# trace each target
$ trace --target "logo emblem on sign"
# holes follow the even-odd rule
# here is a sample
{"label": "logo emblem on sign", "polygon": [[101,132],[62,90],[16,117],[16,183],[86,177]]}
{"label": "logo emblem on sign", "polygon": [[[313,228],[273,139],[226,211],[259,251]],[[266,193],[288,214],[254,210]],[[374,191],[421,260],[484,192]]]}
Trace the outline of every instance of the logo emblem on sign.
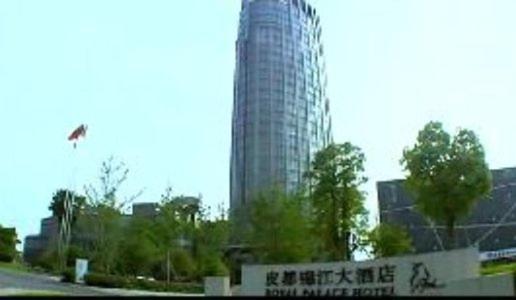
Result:
{"label": "logo emblem on sign", "polygon": [[422,293],[428,289],[435,289],[442,288],[446,285],[437,283],[437,279],[433,277],[425,264],[421,262],[413,263],[412,271],[412,275],[410,281],[411,293],[414,294],[415,292]]}

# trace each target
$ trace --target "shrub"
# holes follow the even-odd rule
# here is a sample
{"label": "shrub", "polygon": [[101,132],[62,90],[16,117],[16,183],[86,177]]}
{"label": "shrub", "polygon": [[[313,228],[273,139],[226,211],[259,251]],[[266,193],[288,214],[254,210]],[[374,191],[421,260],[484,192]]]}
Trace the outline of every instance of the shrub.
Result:
{"label": "shrub", "polygon": [[88,257],[83,249],[76,245],[70,245],[67,251],[66,261],[66,265],[69,267],[75,267],[76,261],[76,259],[86,258]]}
{"label": "shrub", "polygon": [[222,262],[220,258],[211,256],[205,260],[203,270],[203,276],[227,276],[229,275],[229,271],[225,264]]}
{"label": "shrub", "polygon": [[152,281],[139,279],[131,280],[131,284],[130,284],[132,288],[155,291],[160,292],[167,292],[190,293],[203,293],[204,289],[202,285],[198,283],[186,282],[172,282],[168,285],[166,282],[158,281]]}
{"label": "shrub", "polygon": [[0,225],[0,261],[9,263],[13,262],[16,257],[17,253],[16,248],[17,240],[17,236],[15,228],[4,228]]}
{"label": "shrub", "polygon": [[86,284],[92,286],[96,286],[110,288],[119,288],[138,289],[155,291],[160,292],[196,293],[203,293],[204,289],[202,284],[197,283],[187,282],[175,282],[168,284],[166,282],[145,280],[144,279],[128,278],[119,276],[94,273],[87,273],[84,278]]}
{"label": "shrub", "polygon": [[110,288],[123,288],[129,286],[129,282],[127,278],[121,276],[101,274],[97,273],[88,273],[84,276],[84,280],[87,285],[103,287]]}
{"label": "shrub", "polygon": [[171,257],[171,261],[172,265],[176,272],[179,277],[184,277],[189,278],[193,275],[193,271],[196,268],[195,263],[190,254],[184,250],[180,249],[172,253]]}
{"label": "shrub", "polygon": [[202,284],[196,283],[188,283],[184,282],[186,283],[171,283],[166,289],[166,291],[170,292],[191,293],[204,293],[204,287]]}
{"label": "shrub", "polygon": [[75,270],[72,268],[68,268],[62,272],[61,282],[67,282],[74,283],[75,281]]}
{"label": "shrub", "polygon": [[52,272],[58,269],[58,258],[57,251],[54,249],[50,248],[46,250],[36,258],[33,264],[33,266],[42,268],[45,272]]}

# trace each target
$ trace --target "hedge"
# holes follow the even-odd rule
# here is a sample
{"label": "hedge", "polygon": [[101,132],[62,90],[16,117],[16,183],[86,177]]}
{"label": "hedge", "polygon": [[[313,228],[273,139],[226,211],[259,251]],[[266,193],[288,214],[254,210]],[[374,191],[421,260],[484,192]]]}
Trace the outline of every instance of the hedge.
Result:
{"label": "hedge", "polygon": [[171,282],[170,284],[160,281],[152,281],[140,279],[123,277],[122,276],[110,275],[95,273],[87,273],[84,278],[85,282],[87,285],[111,288],[115,288],[138,289],[162,292],[196,293],[204,293],[204,286],[198,283],[186,282]]}
{"label": "hedge", "polygon": [[128,286],[129,282],[125,277],[113,275],[108,275],[97,273],[88,273],[84,276],[84,280],[87,285],[103,287],[110,288],[122,288]]}
{"label": "hedge", "polygon": [[516,263],[510,263],[506,264],[500,263],[496,263],[494,264],[490,264],[485,266],[481,268],[481,274],[484,275],[489,275],[505,273],[515,273],[516,271]]}
{"label": "hedge", "polygon": [[75,283],[75,270],[72,268],[68,268],[62,272],[61,282]]}

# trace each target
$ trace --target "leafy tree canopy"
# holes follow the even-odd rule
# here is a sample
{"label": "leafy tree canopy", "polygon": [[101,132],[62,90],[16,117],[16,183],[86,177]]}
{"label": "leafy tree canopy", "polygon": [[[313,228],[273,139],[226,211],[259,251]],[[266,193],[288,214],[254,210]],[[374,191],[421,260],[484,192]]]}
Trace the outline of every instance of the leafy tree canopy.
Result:
{"label": "leafy tree canopy", "polygon": [[348,143],[342,144],[331,144],[317,153],[310,169],[306,174],[310,195],[312,211],[315,218],[315,229],[318,236],[322,237],[324,242],[324,249],[332,260],[350,259],[351,254],[356,248],[349,242],[352,232],[361,237],[365,232],[367,224],[367,211],[364,206],[365,194],[359,187],[368,180],[363,174],[365,157],[360,148]]}
{"label": "leafy tree canopy", "polygon": [[53,216],[58,217],[59,223],[60,225],[65,213],[65,199],[69,199],[70,203],[72,203],[73,210],[72,221],[72,225],[76,221],[78,214],[85,208],[86,202],[86,197],[76,194],[75,192],[64,189],[58,189],[54,194],[51,202],[48,208],[52,213]]}
{"label": "leafy tree canopy", "polygon": [[405,185],[409,193],[413,196],[416,206],[420,212],[436,222],[441,222],[445,224],[452,244],[454,244],[454,227],[459,218],[464,217],[470,212],[477,201],[488,194],[491,189],[492,180],[490,171],[486,162],[484,150],[479,140],[473,131],[462,128],[453,138],[444,130],[441,122],[430,122],[419,132],[416,143],[412,148],[404,150],[401,162],[404,169],[408,174]]}
{"label": "leafy tree canopy", "polygon": [[376,258],[393,256],[408,253],[412,251],[412,241],[406,230],[402,226],[391,224],[384,223],[386,224],[379,224],[367,234],[367,240],[372,248],[372,253]]}
{"label": "leafy tree canopy", "polygon": [[16,255],[16,245],[18,242],[16,230],[13,228],[5,228],[0,225],[0,261],[5,262],[11,262],[15,259]]}
{"label": "leafy tree canopy", "polygon": [[311,233],[311,223],[310,217],[306,213],[305,207],[306,199],[301,196],[295,195],[287,195],[274,189],[273,191],[261,194],[250,203],[249,226],[242,234],[247,243],[251,248],[255,257],[262,263],[284,263],[307,262],[311,260],[314,255],[316,241],[315,242]]}

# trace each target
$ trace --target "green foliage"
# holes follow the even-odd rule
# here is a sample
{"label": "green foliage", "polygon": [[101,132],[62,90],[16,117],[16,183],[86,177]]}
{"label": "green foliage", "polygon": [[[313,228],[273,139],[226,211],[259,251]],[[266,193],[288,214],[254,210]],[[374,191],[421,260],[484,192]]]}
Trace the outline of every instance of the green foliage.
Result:
{"label": "green foliage", "polygon": [[5,228],[0,225],[0,262],[13,262],[17,256],[16,245],[18,243],[16,231],[14,228]]}
{"label": "green foliage", "polygon": [[330,260],[340,260],[345,259],[349,260],[354,249],[353,245],[350,245],[350,237],[352,233],[359,236],[363,235],[367,222],[367,211],[364,206],[365,194],[360,190],[360,186],[368,180],[363,176],[365,156],[359,148],[349,143],[342,144],[332,144],[317,153],[310,169],[305,176],[308,180],[308,186],[311,202],[312,213],[314,217],[314,226],[315,234],[323,239],[322,251],[327,253]]}
{"label": "green foliage", "polygon": [[405,171],[409,172],[405,185],[408,191],[414,198],[417,209],[435,222],[444,223],[451,241],[450,248],[455,247],[454,230],[455,224],[459,219],[468,215],[478,200],[483,197],[488,195],[491,189],[491,174],[487,165],[483,148],[474,132],[470,130],[463,129],[452,139],[439,122],[430,122],[419,132],[416,144],[410,149],[405,149],[401,163]]}
{"label": "green foliage", "polygon": [[[102,165],[99,187],[86,187],[87,201],[73,228],[73,244],[67,249],[68,266],[74,266],[76,258],[90,258],[90,269],[93,273],[89,279],[92,283],[106,286],[121,285],[116,277],[99,274],[145,276],[162,279],[167,279],[167,259],[170,252],[171,279],[175,281],[196,279],[200,280],[204,274],[227,274],[227,269],[222,260],[224,248],[228,239],[229,225],[223,214],[221,219],[209,220],[205,207],[201,205],[200,199],[193,197],[173,196],[171,188],[167,188],[159,207],[157,215],[153,217],[130,217],[123,214],[123,210],[128,201],[118,201],[117,192],[127,177],[128,170],[121,164],[116,165],[111,159]],[[45,267],[54,269],[54,252],[50,253],[41,260]]]}
{"label": "green foliage", "polygon": [[159,292],[166,292],[189,293],[194,293],[199,294],[204,292],[204,287],[200,284],[189,282],[173,282],[169,284],[165,282],[157,281],[152,281],[140,279],[132,279],[127,287],[129,288],[154,291]]}
{"label": "green foliage", "polygon": [[196,268],[195,262],[190,254],[186,251],[182,249],[177,249],[171,253],[171,263],[174,269],[176,275],[185,278],[190,278],[194,275]]}
{"label": "green foliage", "polygon": [[[167,253],[171,251],[171,264],[172,266],[171,275],[174,280],[178,280],[182,277],[193,278],[191,277],[200,278],[205,267],[204,264],[208,257],[214,257],[218,259],[222,257],[224,246],[227,244],[229,228],[228,221],[223,219],[208,220],[207,208],[202,205],[200,199],[194,197],[172,196],[172,189],[168,187],[162,197],[159,207],[159,213],[153,221],[155,238],[162,264],[155,266],[154,274],[156,278],[167,278],[163,274],[166,264]],[[183,245],[184,241],[188,245]]]}
{"label": "green foliage", "polygon": [[129,285],[129,280],[125,277],[113,275],[108,275],[97,273],[88,273],[84,276],[84,280],[86,284],[92,286],[96,286],[108,288],[123,288]]}
{"label": "green foliage", "polygon": [[229,221],[224,219],[225,215],[223,211],[216,220],[208,220],[201,218],[198,226],[195,232],[195,250],[194,257],[197,263],[197,277],[199,278],[205,276],[215,276],[214,274],[226,275],[228,272],[227,268],[222,260],[223,259],[225,246],[227,246],[229,242],[229,238],[230,226]]}
{"label": "green foliage", "polygon": [[67,295],[61,292],[51,291],[47,291],[41,290],[43,291],[36,290],[32,290],[28,291],[20,291],[19,293],[11,294],[11,296],[22,297],[58,297],[65,296]]}
{"label": "green foliage", "polygon": [[412,251],[412,244],[411,239],[406,230],[400,226],[391,224],[379,224],[367,234],[367,242],[372,246],[372,252],[376,258],[395,256],[408,253]]}
{"label": "green foliage", "polygon": [[57,255],[57,251],[54,247],[50,246],[52,247],[47,248],[40,256],[35,259],[34,266],[40,267],[46,271],[48,272],[52,272],[58,270],[59,260],[58,253]]}
{"label": "green foliage", "polygon": [[85,186],[85,190],[87,198],[87,201],[90,207],[94,207],[101,206],[108,207],[116,211],[121,211],[142,194],[142,190],[122,201],[118,198],[117,194],[120,189],[122,184],[127,180],[129,171],[124,162],[116,162],[113,156],[104,161],[102,164],[100,172],[100,185],[96,187],[92,185]]}
{"label": "green foliage", "polygon": [[489,264],[481,268],[481,274],[484,275],[490,275],[508,273],[514,273],[516,277],[516,263],[496,263],[494,264]]}
{"label": "green foliage", "polygon": [[84,196],[78,195],[72,191],[64,189],[58,189],[54,194],[51,202],[48,208],[52,213],[52,215],[58,217],[59,225],[60,226],[65,213],[65,199],[69,199],[71,201],[73,209],[72,218],[72,224],[74,224],[76,220],[78,215],[84,208],[86,203],[86,199]]}
{"label": "green foliage", "polygon": [[174,248],[179,247],[178,242],[181,237],[191,236],[192,231],[193,233],[194,224],[189,222],[188,221],[181,206],[175,201],[176,197],[171,196],[171,189],[167,188],[165,195],[162,195],[162,199],[159,208],[159,213],[154,222],[156,237],[162,247],[162,253],[166,253],[171,247]]}
{"label": "green foliage", "polygon": [[221,219],[212,221],[210,220],[202,220],[196,229],[196,240],[200,247],[199,252],[213,253],[218,254],[222,254],[224,247],[228,244],[229,238],[230,225],[228,221]]}
{"label": "green foliage", "polygon": [[87,285],[111,288],[118,288],[139,289],[156,291],[161,292],[197,293],[202,293],[204,290],[202,285],[194,283],[179,283],[177,282],[168,284],[165,282],[144,280],[142,279],[130,278],[119,276],[94,273],[87,273],[84,278]]}
{"label": "green foliage", "polygon": [[202,271],[202,275],[203,277],[210,276],[227,276],[229,275],[229,271],[227,267],[222,260],[218,257],[214,255],[210,256],[206,256],[203,262],[202,263],[203,268]]}
{"label": "green foliage", "polygon": [[119,270],[125,274],[131,274],[135,276],[142,275],[146,275],[150,273],[153,263],[157,260],[158,254],[158,250],[155,241],[155,237],[153,233],[152,222],[146,219],[133,217],[124,231],[123,237],[120,242],[119,245],[117,260],[119,264]]}
{"label": "green foliage", "polygon": [[75,269],[73,268],[66,268],[62,273],[61,282],[75,283]]}
{"label": "green foliage", "polygon": [[98,271],[112,274],[118,255],[119,244],[122,238],[124,223],[122,212],[128,204],[141,195],[142,191],[134,195],[123,201],[118,198],[117,194],[122,184],[126,181],[129,171],[123,162],[115,162],[112,156],[107,161],[103,162],[100,172],[100,185],[97,187],[90,185],[85,188],[87,199],[87,203],[85,207],[85,213],[81,215],[77,222],[77,234],[81,236],[87,236],[90,244],[86,247],[92,260],[92,268]]}
{"label": "green foliage", "polygon": [[121,213],[113,208],[103,205],[99,205],[95,207],[88,207],[89,213],[79,216],[76,226],[78,235],[88,237],[89,246],[84,248],[88,250],[88,255],[92,260],[92,268],[100,272],[110,273],[114,267],[118,253],[118,248],[123,232],[123,221]]}
{"label": "green foliage", "polygon": [[305,210],[307,203],[306,199],[298,195],[288,196],[278,191],[274,190],[268,193],[262,193],[251,202],[249,206],[249,218],[248,227],[243,227],[239,228],[240,234],[251,248],[254,256],[262,263],[288,263],[307,262],[311,260],[315,249],[314,245],[315,243],[310,232],[310,220]]}
{"label": "green foliage", "polygon": [[70,245],[67,250],[67,254],[66,257],[67,259],[66,266],[71,267],[75,267],[76,261],[76,259],[81,259],[88,258],[87,252],[82,248],[76,245]]}
{"label": "green foliage", "polygon": [[30,271],[30,269],[26,266],[22,264],[19,262],[1,262],[0,260],[0,269],[8,270],[20,273],[25,273]]}

